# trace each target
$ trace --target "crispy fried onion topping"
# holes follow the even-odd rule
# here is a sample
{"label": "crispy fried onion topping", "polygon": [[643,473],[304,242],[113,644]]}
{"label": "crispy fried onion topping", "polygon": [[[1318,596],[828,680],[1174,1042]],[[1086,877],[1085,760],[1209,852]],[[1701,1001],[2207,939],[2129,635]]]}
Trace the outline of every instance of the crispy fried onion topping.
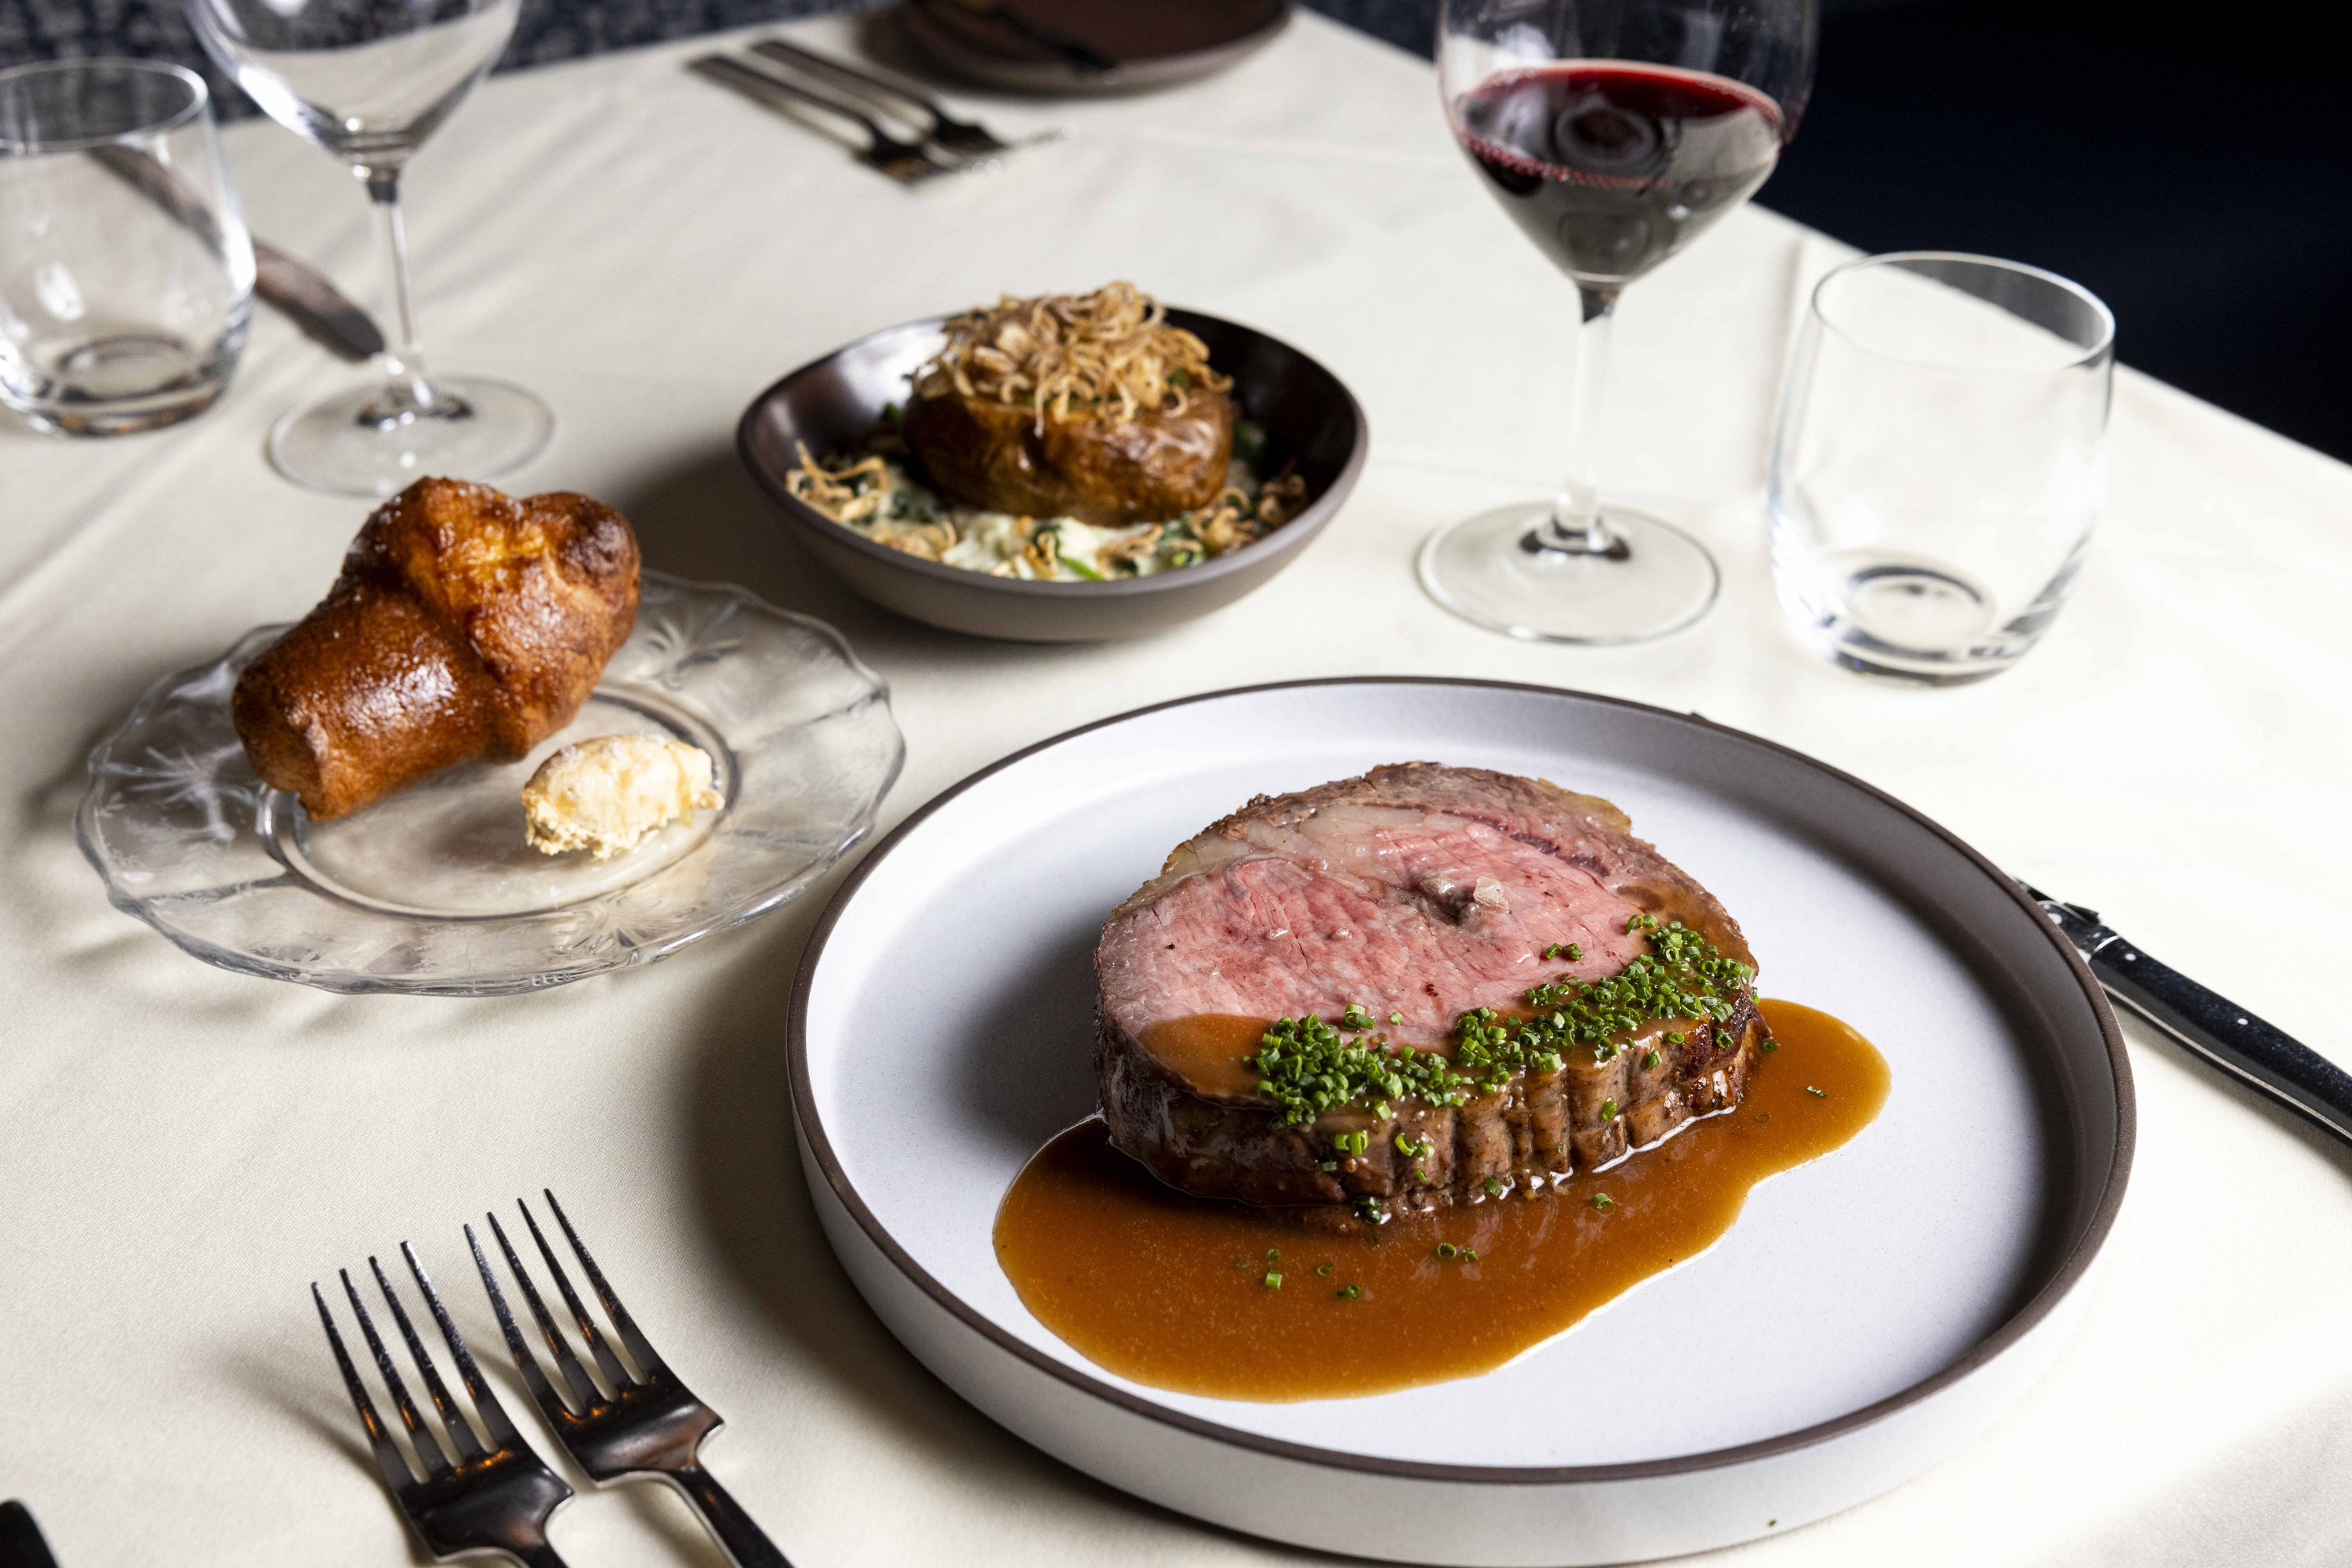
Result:
{"label": "crispy fried onion topping", "polygon": [[946,323],[946,347],[917,373],[913,388],[918,398],[949,394],[1032,408],[1041,432],[1049,411],[1055,419],[1099,413],[1123,424],[1151,409],[1181,415],[1192,390],[1224,391],[1232,380],[1211,368],[1206,346],[1195,334],[1167,323],[1162,305],[1124,280],[1087,294],[1001,299],[995,306],[969,310]]}
{"label": "crispy fried onion topping", "polygon": [[925,521],[890,521],[879,516],[899,479],[883,455],[874,455],[835,470],[821,466],[803,446],[796,445],[800,464],[785,477],[787,492],[838,523],[868,523],[868,537],[890,548],[937,563],[959,542],[960,533],[952,521],[943,519]]}
{"label": "crispy fried onion topping", "polygon": [[1245,490],[1230,486],[1209,506],[1188,515],[1188,526],[1211,556],[1220,556],[1254,541],[1283,524],[1304,510],[1307,486],[1303,475],[1287,471],[1265,482],[1255,502]]}

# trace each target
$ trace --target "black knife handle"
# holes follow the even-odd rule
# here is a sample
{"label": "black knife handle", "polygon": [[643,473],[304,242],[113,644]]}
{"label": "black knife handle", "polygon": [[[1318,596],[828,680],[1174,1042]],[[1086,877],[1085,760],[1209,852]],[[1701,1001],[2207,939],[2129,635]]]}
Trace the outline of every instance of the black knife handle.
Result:
{"label": "black knife handle", "polygon": [[2090,967],[2110,994],[2200,1055],[2345,1141],[2352,1144],[2352,1077],[2280,1029],[2147,955],[2118,935],[2100,944],[2088,957]]}
{"label": "black knife handle", "polygon": [[0,1501],[0,1568],[57,1568],[57,1564],[29,1510],[19,1500]]}

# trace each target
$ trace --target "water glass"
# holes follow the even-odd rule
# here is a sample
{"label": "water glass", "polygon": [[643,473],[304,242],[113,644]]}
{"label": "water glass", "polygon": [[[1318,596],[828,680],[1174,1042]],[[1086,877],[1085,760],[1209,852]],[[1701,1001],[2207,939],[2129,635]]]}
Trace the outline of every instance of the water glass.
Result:
{"label": "water glass", "polygon": [[2069,595],[2105,501],[2105,444],[2113,363],[2113,316],[2080,285],[2038,268],[1981,256],[1918,252],[1867,258],[1831,272],[1813,291],[1784,391],[1770,485],[1771,555],[1777,592],[1802,637],[1848,668],[1939,686],[1983,679],[2021,658],[2047,629]]}
{"label": "water glass", "polygon": [[226,387],[246,341],[255,269],[250,240],[219,146],[203,79],[180,67],[146,61],[102,59],[44,62],[0,71],[0,402],[47,432],[111,436],[173,424],[205,409]]}

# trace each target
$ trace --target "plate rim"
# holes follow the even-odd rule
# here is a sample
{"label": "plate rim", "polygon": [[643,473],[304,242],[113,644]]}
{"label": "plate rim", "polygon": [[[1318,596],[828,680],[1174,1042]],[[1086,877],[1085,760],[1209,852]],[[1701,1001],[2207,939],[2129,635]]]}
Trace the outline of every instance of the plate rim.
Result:
{"label": "plate rim", "polygon": [[[883,1258],[938,1306],[989,1343],[1070,1389],[1183,1434],[1277,1458],[1371,1476],[1438,1483],[1549,1486],[1622,1482],[1726,1468],[1820,1447],[1925,1403],[1996,1361],[2043,1324],[2087,1276],[2110,1235],[2123,1202],[2137,1143],[2136,1092],[2123,1035],[2103,990],[2082,957],[2014,879],[1950,830],[1878,787],[1796,749],[1699,715],[1578,689],[1469,677],[1359,674],[1257,683],[1187,695],[1128,710],[1049,735],[970,773],[924,803],[868,849],[829,900],[810,936],[796,973],[787,1015],[788,1067],[794,1121],[805,1158],[822,1171],[834,1196]],[[1828,775],[1896,811],[1960,854],[2034,920],[2091,1004],[2106,1053],[2116,1102],[2116,1142],[2096,1205],[2082,1234],[2031,1298],[1953,1363],[1868,1405],[1793,1431],[1727,1447],[1654,1459],[1570,1466],[1461,1465],[1357,1454],[1250,1432],[1158,1404],[1058,1360],[1009,1332],[945,1286],[908,1254],[858,1195],[816,1114],[808,1062],[807,1014],[815,974],[836,926],[873,870],[931,815],[983,781],[1039,752],[1093,731],[1175,708],[1255,694],[1304,689],[1381,686],[1466,688],[1570,698],[1662,719],[1765,749]]]}
{"label": "plate rim", "polygon": [[1081,74],[1065,62],[1032,61],[957,47],[941,33],[936,41],[923,35],[936,26],[917,4],[903,6],[898,17],[901,29],[933,63],[969,81],[1003,90],[1070,98],[1121,96],[1183,84],[1215,73],[1248,57],[1277,37],[1295,18],[1296,0],[1269,0],[1272,19],[1236,37],[1192,50],[1121,62],[1099,79]]}
{"label": "plate rim", "polygon": [[1265,536],[1226,554],[1178,570],[1096,583],[1005,578],[929,560],[889,548],[819,512],[791,493],[752,453],[754,421],[793,383],[875,340],[923,330],[943,328],[952,312],[909,320],[861,334],[791,370],[754,395],[736,422],[734,444],[738,464],[764,496],[797,525],[875,563],[942,583],[1023,597],[1113,600],[1139,597],[1206,582],[1304,548],[1338,515],[1361,476],[1370,447],[1370,420],[1354,391],[1320,360],[1272,333],[1250,324],[1187,307],[1169,305],[1168,320],[1182,327],[1181,318],[1206,321],[1263,338],[1321,372],[1337,387],[1355,425],[1356,437],[1334,480],[1296,518]]}

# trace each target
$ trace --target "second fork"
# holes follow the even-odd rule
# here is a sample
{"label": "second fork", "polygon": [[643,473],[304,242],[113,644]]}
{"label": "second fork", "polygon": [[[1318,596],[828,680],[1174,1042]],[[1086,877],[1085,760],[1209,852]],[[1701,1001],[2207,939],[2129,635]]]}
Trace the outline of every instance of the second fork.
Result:
{"label": "second fork", "polygon": [[495,1215],[485,1217],[546,1344],[561,1392],[525,1340],[471,1226],[465,1231],[491,1304],[520,1374],[564,1447],[589,1476],[599,1482],[657,1479],[675,1486],[697,1511],[736,1568],[790,1568],[789,1562],[724,1487],[699,1464],[699,1445],[722,1424],[717,1413],[693,1394],[660,1358],[635,1323],[550,1191],[542,1194],[636,1371],[632,1377],[594,1322],[526,1203],[517,1206],[603,1380],[602,1388],[579,1360]]}

